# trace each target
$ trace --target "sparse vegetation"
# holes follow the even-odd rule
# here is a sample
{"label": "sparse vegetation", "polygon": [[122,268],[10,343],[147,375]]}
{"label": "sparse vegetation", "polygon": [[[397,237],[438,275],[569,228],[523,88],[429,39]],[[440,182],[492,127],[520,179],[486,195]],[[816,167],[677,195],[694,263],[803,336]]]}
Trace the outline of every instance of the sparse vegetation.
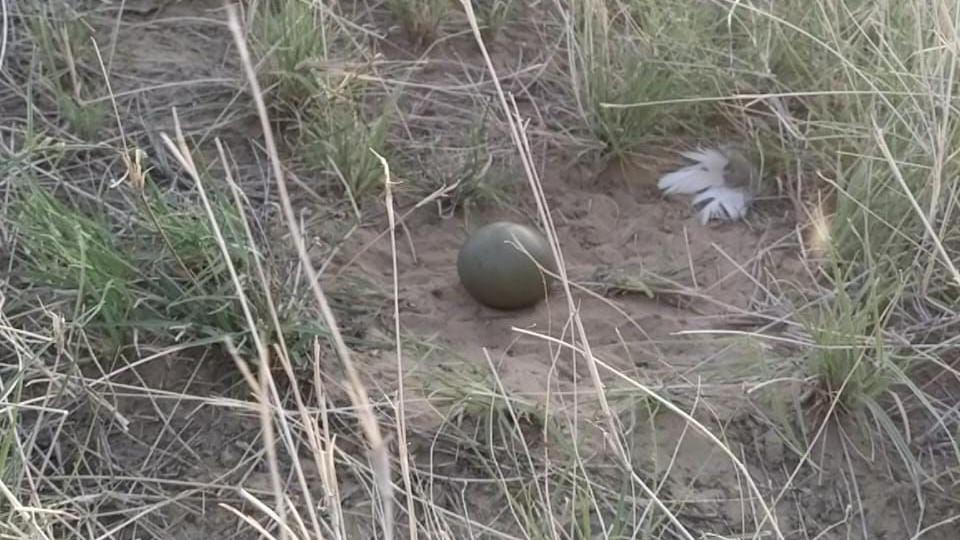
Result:
{"label": "sparse vegetation", "polygon": [[12,208],[11,217],[18,225],[27,272],[49,286],[76,293],[78,300],[76,318],[83,321],[98,321],[103,327],[112,328],[123,326],[135,301],[134,281],[138,272],[135,264],[118,246],[106,225],[62,203],[38,187],[27,185]]}
{"label": "sparse vegetation", "polygon": [[440,190],[443,194],[441,215],[449,215],[462,210],[466,215],[472,210],[506,207],[517,191],[517,182],[509,161],[497,155],[489,139],[490,113],[488,109],[462,137],[463,146],[449,148],[441,155],[434,146],[427,148],[416,162],[405,167],[410,170],[412,192],[422,197],[426,197]]}
{"label": "sparse vegetation", "polygon": [[102,95],[102,80],[94,49],[93,34],[87,21],[64,4],[31,1],[23,3],[22,12],[32,43],[35,47],[33,74],[39,83],[30,88],[39,94],[38,98],[53,102],[60,117],[66,124],[72,134],[84,141],[93,141],[108,118],[106,103],[91,99]]}
{"label": "sparse vegetation", "polygon": [[276,100],[278,116],[291,120],[292,143],[312,173],[320,175],[358,205],[369,195],[379,193],[383,175],[380,163],[370,149],[386,154],[386,138],[395,105],[395,98],[389,98],[378,104],[370,103],[376,96],[369,83],[371,54],[363,45],[364,40],[351,36],[333,7],[301,1],[271,1],[262,2],[257,14],[259,54],[266,62],[267,96]]}
{"label": "sparse vegetation", "polygon": [[328,17],[311,2],[295,0],[291,1],[265,0],[254,5],[261,9],[254,12],[258,54],[265,62],[264,81],[270,95],[291,108],[314,98],[323,89],[323,77],[318,75],[317,67],[331,59],[332,53],[329,46],[331,42],[337,42],[338,31],[335,25],[329,23]]}
{"label": "sparse vegetation", "polygon": [[410,40],[418,47],[428,45],[438,38],[440,27],[448,12],[451,4],[448,0],[387,0],[386,4],[394,17],[400,24]]}
{"label": "sparse vegetation", "polygon": [[472,0],[471,3],[481,28],[484,39],[492,42],[496,40],[504,27],[518,16],[521,3],[514,0]]}
{"label": "sparse vegetation", "polygon": [[[232,11],[182,1],[118,6],[23,0],[5,4],[0,61],[0,535],[4,538],[587,538],[951,538],[958,522],[960,332],[960,165],[956,81],[959,8],[954,2],[609,0],[522,2],[254,0],[238,16],[252,59],[246,65],[224,20]],[[452,261],[466,229],[503,216],[543,227],[562,249],[567,271],[542,308],[497,315],[472,303],[456,283]],[[660,167],[677,147],[729,143],[741,145],[759,163],[763,193],[749,222],[704,229],[645,189]],[[622,183],[605,182],[607,158],[621,158]],[[474,41],[473,23],[491,49]],[[256,72],[260,90],[243,74]]]}
{"label": "sparse vegetation", "polygon": [[865,402],[877,400],[895,381],[905,366],[897,366],[893,359],[897,357],[896,345],[886,343],[883,331],[889,323],[888,319],[892,314],[888,309],[897,299],[898,291],[877,289],[880,284],[874,275],[868,273],[853,279],[838,279],[834,281],[834,293],[826,297],[811,309],[814,314],[806,325],[814,343],[809,353],[809,369],[821,386],[815,401],[819,401],[822,407],[837,407],[844,414],[862,412]]}
{"label": "sparse vegetation", "polygon": [[571,46],[568,52],[570,85],[578,109],[587,128],[605,153],[624,158],[640,144],[684,125],[693,130],[700,129],[697,120],[708,114],[708,109],[697,102],[696,98],[705,92],[722,93],[726,90],[718,52],[713,43],[717,35],[717,12],[706,6],[701,9],[681,9],[677,3],[640,0],[621,4],[590,0],[573,1],[565,13],[567,39]]}
{"label": "sparse vegetation", "polygon": [[313,170],[333,176],[333,181],[339,182],[347,196],[354,200],[359,201],[381,192],[383,185],[383,172],[381,164],[371,149],[386,155],[387,133],[392,115],[391,104],[377,115],[367,115],[360,104],[351,100],[329,102],[317,105],[306,119],[301,137],[304,159]]}

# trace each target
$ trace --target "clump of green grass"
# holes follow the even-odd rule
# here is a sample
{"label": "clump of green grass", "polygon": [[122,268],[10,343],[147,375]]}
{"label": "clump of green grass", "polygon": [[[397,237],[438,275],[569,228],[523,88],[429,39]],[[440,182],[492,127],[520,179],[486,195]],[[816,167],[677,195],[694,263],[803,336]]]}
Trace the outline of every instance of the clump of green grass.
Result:
{"label": "clump of green grass", "polygon": [[484,39],[487,43],[495,41],[507,23],[517,17],[519,10],[519,4],[513,0],[471,0],[472,6],[477,17],[481,32]]}
{"label": "clump of green grass", "polygon": [[380,109],[369,106],[377,97],[371,90],[368,77],[370,50],[346,28],[330,6],[323,7],[304,1],[268,1],[262,3],[257,14],[256,39],[258,54],[266,60],[268,85],[267,92],[292,135],[290,139],[295,150],[312,174],[319,174],[359,206],[367,195],[378,193],[383,181],[382,166],[371,150],[387,155],[387,137],[395,101],[388,98]]}
{"label": "clump of green grass", "polygon": [[108,110],[104,102],[83,102],[80,98],[61,93],[57,100],[59,105],[59,113],[66,121],[72,133],[81,139],[87,141],[95,140],[96,136],[105,125],[108,118]]}
{"label": "clump of green grass", "polygon": [[[16,224],[27,275],[35,282],[55,288],[59,294],[69,293],[76,296],[75,320],[89,330],[98,329],[110,336],[112,345],[122,346],[127,333],[135,330],[150,335],[221,339],[229,336],[240,347],[249,346],[249,326],[242,315],[236,290],[210,220],[200,203],[183,195],[162,194],[148,183],[140,205],[133,210],[137,218],[130,227],[120,230],[61,200],[40,187],[30,183],[19,190],[9,218]],[[265,333],[270,335],[267,294],[253,276],[253,257],[261,256],[246,236],[241,215],[228,198],[214,191],[210,200],[227,252],[245,287],[256,318],[264,324]],[[293,303],[277,309],[283,328],[290,331],[291,343],[300,343],[325,334],[327,330],[302,325],[303,306]]]}
{"label": "clump of green grass", "polygon": [[267,95],[291,106],[307,101],[320,90],[321,84],[315,72],[315,65],[327,59],[329,54],[328,40],[333,38],[321,12],[310,2],[299,0],[267,0],[259,3],[260,11],[255,14],[255,33],[258,55],[266,60],[265,68]]}
{"label": "clump of green grass", "polygon": [[[220,254],[211,250],[215,245],[215,233],[208,218],[203,214],[203,209],[192,203],[182,201],[174,202],[169,201],[156,189],[146,200],[150,206],[146,211],[150,214],[156,238],[165,241],[163,246],[167,251],[163,258],[175,257],[182,265],[182,269],[201,282],[212,277],[220,282],[225,275],[225,269]],[[233,263],[241,273],[248,268],[247,251],[244,242],[242,225],[238,222],[242,218],[232,206],[218,196],[211,202]]]}
{"label": "clump of green grass", "polygon": [[422,46],[432,43],[437,37],[441,24],[445,19],[451,3],[447,0],[387,0],[387,5],[391,12],[401,25],[411,41],[418,46]]}
{"label": "clump of green grass", "polygon": [[[213,337],[231,336],[239,346],[249,345],[247,338],[250,329],[238,304],[236,286],[228,271],[224,255],[216,241],[216,234],[209,217],[197,201],[185,196],[170,198],[153,189],[149,197],[144,198],[145,210],[152,225],[148,241],[158,255],[153,259],[151,274],[157,276],[154,287],[162,287],[165,300],[163,316],[178,328],[187,328],[202,336]],[[249,238],[243,222],[246,218],[224,192],[208,189],[213,215],[233,266],[238,274],[260,329],[268,343],[278,343],[282,340],[295,363],[309,356],[316,337],[329,337],[329,330],[309,313],[309,303],[302,297],[290,292],[281,272],[266,270],[266,284],[258,281],[254,257],[259,258],[267,269],[272,268],[268,254],[256,246],[268,244],[265,238]],[[328,292],[332,309],[343,318],[342,334],[350,345],[358,348],[383,346],[369,331],[386,302],[386,295],[369,281],[358,275],[343,275]],[[279,328],[271,324],[271,304],[277,315]],[[208,177],[203,184],[217,186]]]}
{"label": "clump of green grass", "polygon": [[467,212],[481,208],[495,208],[509,205],[516,188],[516,173],[496,153],[490,144],[488,115],[485,109],[483,116],[473,124],[467,133],[462,145],[448,150],[442,158],[433,147],[427,148],[427,154],[417,160],[415,165],[407,165],[408,169],[418,169],[411,176],[412,191],[421,196],[427,196],[441,189],[445,190],[441,213],[451,214],[457,210]]}
{"label": "clump of green grass", "polygon": [[856,279],[860,283],[858,288],[849,276],[837,276],[835,293],[812,307],[810,315],[800,314],[815,344],[808,353],[808,368],[815,376],[819,386],[815,401],[819,401],[819,406],[828,407],[836,404],[840,412],[848,414],[860,412],[867,401],[874,400],[887,390],[903,367],[893,365],[894,352],[886,343],[887,339],[883,332],[890,316],[888,309],[895,301],[897,291],[883,290],[882,274],[868,272]]}
{"label": "clump of green grass", "polygon": [[[158,298],[155,307],[161,321],[167,320],[171,326],[184,327],[206,337],[220,337],[224,335],[239,337],[246,333],[247,327],[237,303],[234,285],[228,271],[227,262],[217,243],[216,234],[209,217],[199,203],[186,197],[165,196],[148,185],[151,194],[145,197],[141,209],[146,227],[142,241],[149,248],[140,254],[149,269],[143,287]],[[252,268],[251,257],[256,256],[250,249],[241,221],[243,218],[227,198],[216,192],[211,196],[211,205],[232,264],[239,274],[248,278]],[[252,298],[257,299],[257,288],[251,288]]]}
{"label": "clump of green grass", "polygon": [[[890,277],[913,264],[916,238],[923,238],[923,227],[910,207],[910,203],[904,192],[896,183],[889,165],[877,160],[863,159],[853,163],[847,171],[841,171],[838,185],[845,193],[838,197],[833,223],[833,244],[836,250],[835,257],[838,262],[850,267],[870,265],[879,266]],[[912,174],[919,171],[905,171],[909,176],[913,191],[917,193],[922,191],[923,174]]]}
{"label": "clump of green grass", "polygon": [[73,291],[78,300],[78,308],[90,312],[76,315],[86,319],[101,319],[109,329],[124,324],[136,301],[135,284],[139,273],[137,265],[117,243],[107,224],[96,220],[56,199],[44,190],[29,183],[17,196],[11,213],[20,233],[29,271],[43,281],[59,289]]}
{"label": "clump of green grass", "polygon": [[[874,446],[879,439],[881,447],[893,450],[919,494],[919,482],[923,474],[919,459],[911,448],[899,421],[907,422],[903,402],[914,402],[939,422],[940,414],[920,385],[913,380],[918,368],[927,362],[924,358],[916,356],[903,338],[892,334],[897,331],[894,320],[903,310],[901,299],[907,283],[890,281],[883,267],[864,268],[859,275],[853,276],[835,264],[833,287],[826,289],[828,295],[797,316],[812,337],[813,344],[806,352],[806,368],[814,382],[814,389],[800,405],[819,427],[830,422],[859,434],[843,444]],[[788,438],[796,444],[800,439],[788,423],[784,423]],[[897,409],[889,405],[890,399],[901,405]]]}
{"label": "clump of green grass", "polygon": [[[942,115],[942,102],[952,100],[952,88],[942,82],[951,78],[952,66],[931,52],[936,43],[917,29],[938,25],[934,12],[909,3],[886,6],[872,3],[845,5],[837,12],[822,6],[812,11],[794,2],[786,2],[772,14],[804,28],[808,35],[784,27],[776,45],[784,50],[774,56],[790,56],[807,67],[800,71],[776,62],[773,67],[782,71],[779,79],[791,82],[794,91],[813,92],[811,96],[796,100],[789,110],[809,117],[810,121],[796,123],[804,128],[806,155],[828,180],[836,203],[824,211],[829,216],[830,260],[853,277],[868,269],[884,290],[903,290],[900,298],[931,293],[930,282],[948,283],[952,272],[950,258],[955,259],[958,252],[946,253],[940,247],[959,222],[955,210],[960,164],[945,151],[960,139],[960,123],[954,115]],[[950,294],[947,288],[939,287],[936,294]],[[796,132],[783,138],[800,136]]]}
{"label": "clump of green grass", "polygon": [[765,103],[770,115],[752,108],[734,112],[750,135],[794,154],[781,176],[827,194],[810,198],[826,202],[812,212],[822,237],[818,249],[825,254],[810,266],[821,283],[812,307],[795,314],[813,341],[806,353],[805,373],[815,381],[812,397],[803,404],[818,418],[828,412],[861,428],[865,439],[893,447],[914,482],[923,476],[915,456],[891,412],[912,402],[912,413],[940,424],[944,415],[915,379],[931,364],[931,356],[915,346],[932,338],[914,322],[908,330],[904,321],[924,321],[956,297],[958,279],[955,268],[960,252],[948,239],[960,224],[956,209],[960,183],[960,165],[949,150],[960,140],[960,124],[954,114],[942,114],[955,98],[954,81],[955,57],[937,52],[939,38],[921,29],[936,28],[954,37],[957,29],[943,26],[940,9],[918,2],[886,4],[867,2],[813,3],[789,1],[731,9],[734,62],[754,73],[752,91],[772,95]]}
{"label": "clump of green grass", "polygon": [[516,181],[508,171],[501,168],[491,167],[491,161],[490,156],[478,156],[475,151],[471,150],[462,169],[458,175],[458,181],[457,188],[452,195],[450,209],[460,208],[468,212],[472,210],[483,208],[498,208],[508,206],[511,201],[511,195],[515,193]]}
{"label": "clump of green grass", "polygon": [[40,87],[47,91],[59,114],[74,135],[85,141],[93,141],[108,119],[108,108],[105,102],[91,100],[103,93],[99,71],[82,70],[81,66],[97,66],[92,39],[95,33],[82,16],[69,9],[66,5],[38,2],[28,2],[20,8],[28,22],[26,26],[31,43],[37,53],[36,73],[41,83]]}
{"label": "clump of green grass", "polygon": [[[21,467],[20,461],[14,451],[17,434],[17,428],[20,424],[21,414],[16,406],[7,407],[8,403],[19,404],[21,399],[23,384],[23,369],[6,368],[1,371],[4,383],[0,388],[5,396],[0,402],[0,480],[6,485],[16,485],[14,481]],[[1,519],[8,520],[14,516],[3,515]]]}
{"label": "clump of green grass", "polygon": [[695,103],[677,104],[662,103],[680,98],[695,96],[718,87],[721,74],[714,64],[717,54],[711,47],[718,21],[716,11],[705,6],[689,9],[667,3],[647,1],[610,4],[594,0],[579,0],[572,3],[567,18],[570,76],[577,106],[584,122],[605,153],[623,158],[645,140],[684,125],[684,120],[692,118],[694,125],[703,121],[696,115],[705,109]]}
{"label": "clump of green grass", "polygon": [[316,103],[306,118],[299,141],[305,163],[314,171],[321,171],[342,187],[348,197],[359,205],[367,196],[379,193],[383,186],[383,167],[372,150],[388,156],[387,135],[392,115],[389,106],[372,117],[366,113],[362,101],[354,98],[342,100]]}

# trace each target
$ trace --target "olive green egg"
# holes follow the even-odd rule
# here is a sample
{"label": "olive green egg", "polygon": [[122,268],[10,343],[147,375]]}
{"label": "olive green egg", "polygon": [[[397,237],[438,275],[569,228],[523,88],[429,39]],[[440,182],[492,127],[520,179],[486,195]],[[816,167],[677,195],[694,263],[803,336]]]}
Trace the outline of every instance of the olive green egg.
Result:
{"label": "olive green egg", "polygon": [[[555,264],[548,242],[537,230],[524,225],[508,222],[495,222],[477,229],[466,241],[458,254],[457,269],[461,282],[470,295],[479,302],[493,308],[505,310],[518,309],[531,306],[543,299],[546,293],[544,284],[550,284],[550,277],[542,273],[531,257],[544,268],[555,273]],[[518,249],[517,245],[522,246],[530,256]]]}

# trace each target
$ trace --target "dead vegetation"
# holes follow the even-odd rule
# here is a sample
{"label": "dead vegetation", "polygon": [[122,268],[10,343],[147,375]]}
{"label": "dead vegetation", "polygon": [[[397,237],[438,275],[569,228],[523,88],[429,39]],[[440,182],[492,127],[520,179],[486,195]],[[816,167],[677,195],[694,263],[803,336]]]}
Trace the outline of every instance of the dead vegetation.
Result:
{"label": "dead vegetation", "polygon": [[[0,54],[0,338],[0,534],[5,538],[955,538],[960,483],[958,329],[958,120],[955,83],[958,7],[951,2],[610,0],[536,2],[404,0],[357,2],[250,0],[229,8],[214,0],[104,2],[20,0],[3,2]],[[497,217],[541,226],[565,263],[549,301],[532,310],[502,314],[478,307],[458,287],[452,262],[468,230]],[[701,228],[684,205],[660,200],[652,183],[680,147],[731,141],[745,148],[761,169],[765,195],[745,223]]]}

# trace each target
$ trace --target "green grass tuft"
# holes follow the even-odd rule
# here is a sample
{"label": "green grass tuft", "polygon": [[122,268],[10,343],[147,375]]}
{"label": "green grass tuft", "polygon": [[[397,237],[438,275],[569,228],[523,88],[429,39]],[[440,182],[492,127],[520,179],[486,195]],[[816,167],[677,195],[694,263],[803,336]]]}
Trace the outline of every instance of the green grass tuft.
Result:
{"label": "green grass tuft", "polygon": [[108,226],[61,202],[39,187],[29,184],[17,194],[12,215],[18,225],[29,274],[53,286],[74,293],[79,303],[77,307],[83,311],[92,310],[84,316],[99,319],[109,327],[116,327],[126,320],[133,307],[136,297],[133,289],[138,275],[137,265],[117,244]]}
{"label": "green grass tuft", "polygon": [[371,149],[388,156],[387,136],[391,118],[391,104],[387,104],[379,114],[372,116],[366,114],[361,103],[349,99],[316,104],[306,119],[299,143],[302,149],[304,161],[312,170],[324,172],[340,185],[348,197],[359,204],[368,196],[380,193],[383,187],[384,177],[382,165]]}
{"label": "green grass tuft", "polygon": [[883,288],[882,274],[867,273],[853,281],[846,274],[835,280],[836,292],[811,308],[811,314],[799,314],[813,338],[814,345],[808,352],[808,368],[817,378],[822,406],[836,402],[841,413],[861,413],[865,403],[876,399],[886,391],[895,378],[894,374],[904,366],[894,369],[893,356],[883,332],[890,314],[889,309],[896,299],[896,291]]}
{"label": "green grass tuft", "polygon": [[266,85],[270,90],[269,95],[290,107],[311,99],[321,88],[314,69],[314,64],[328,58],[327,28],[323,23],[321,12],[310,2],[299,0],[268,0],[260,3],[261,11],[256,14],[256,35],[259,55],[266,60]]}
{"label": "green grass tuft", "polygon": [[514,0],[472,0],[472,7],[477,17],[481,32],[486,43],[494,42],[501,33],[503,28],[512,20],[516,19],[519,13],[520,7],[520,3]]}
{"label": "green grass tuft", "polygon": [[93,141],[108,119],[109,110],[106,103],[89,100],[104,94],[100,71],[82,70],[81,66],[98,66],[93,41],[95,32],[82,16],[64,5],[38,2],[28,2],[21,9],[27,20],[28,35],[35,52],[35,74],[47,94],[46,98],[55,103],[59,114],[73,134],[84,141]]}
{"label": "green grass tuft", "polygon": [[659,103],[719,90],[725,75],[715,64],[717,53],[714,45],[719,21],[717,11],[706,6],[701,9],[685,9],[668,2],[638,1],[616,6],[592,0],[579,0],[572,3],[567,28],[570,44],[570,75],[577,105],[584,122],[605,153],[622,158],[654,136],[691,124],[698,127],[702,124],[707,107],[694,103],[679,104]]}
{"label": "green grass tuft", "polygon": [[366,46],[345,30],[341,19],[330,6],[323,7],[304,1],[268,1],[261,4],[258,12],[255,36],[259,55],[265,59],[268,97],[278,111],[277,117],[284,121],[283,127],[293,135],[289,139],[311,174],[320,175],[358,206],[368,195],[378,193],[383,183],[382,165],[370,149],[385,155],[388,151],[386,143],[396,99],[386,99],[379,109],[369,107],[369,101],[375,97],[363,75],[370,70],[369,62],[362,61],[372,54]]}
{"label": "green grass tuft", "polygon": [[386,4],[396,19],[400,23],[410,40],[418,46],[424,46],[433,42],[438,36],[441,24],[445,20],[451,3],[447,0],[387,0]]}

